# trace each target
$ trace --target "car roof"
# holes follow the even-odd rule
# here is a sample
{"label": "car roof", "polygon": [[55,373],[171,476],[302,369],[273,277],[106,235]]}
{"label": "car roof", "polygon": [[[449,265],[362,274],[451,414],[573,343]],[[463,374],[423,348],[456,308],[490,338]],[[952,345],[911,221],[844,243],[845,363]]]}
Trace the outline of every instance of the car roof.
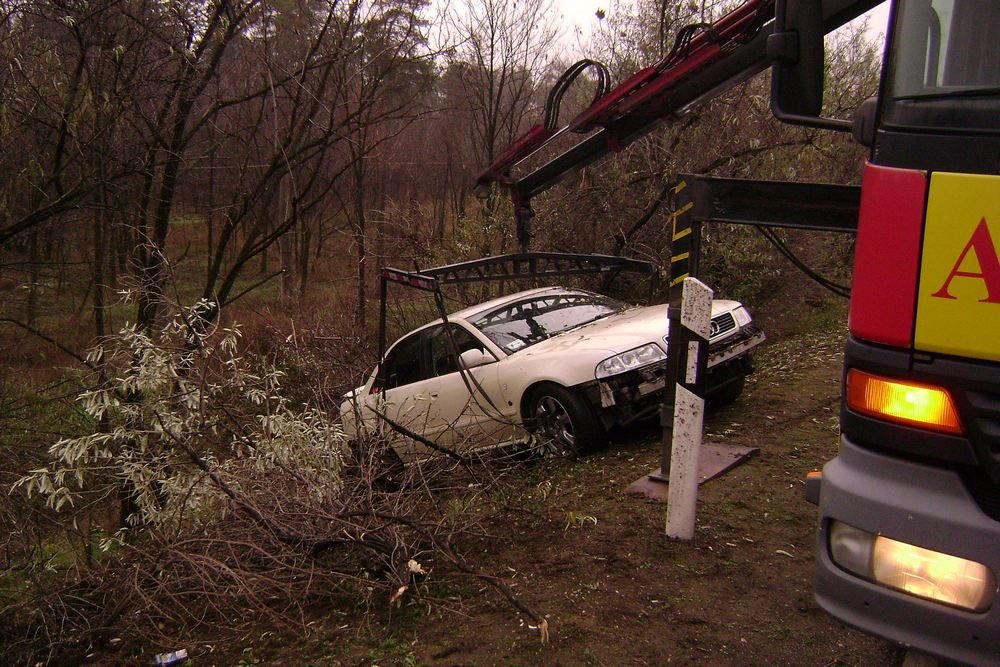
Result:
{"label": "car roof", "polygon": [[[560,286],[549,286],[517,292],[474,305],[465,308],[448,314],[448,321],[462,319],[471,322],[484,314],[504,305],[537,295],[558,294],[592,294],[596,296],[602,296],[584,289],[571,289]],[[402,338],[443,323],[440,317],[408,332],[392,343],[389,347],[393,347]]]}
{"label": "car roof", "polygon": [[460,318],[471,321],[476,319],[481,315],[500,307],[531,297],[552,294],[594,294],[586,290],[569,289],[558,285],[521,291],[500,297],[459,310],[449,315],[450,319]]}

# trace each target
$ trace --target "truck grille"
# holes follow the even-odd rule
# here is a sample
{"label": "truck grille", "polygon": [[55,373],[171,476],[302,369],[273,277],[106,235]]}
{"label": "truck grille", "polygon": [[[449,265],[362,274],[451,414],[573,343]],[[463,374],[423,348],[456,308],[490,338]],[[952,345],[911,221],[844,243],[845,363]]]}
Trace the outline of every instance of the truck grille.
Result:
{"label": "truck grille", "polygon": [[982,436],[984,443],[988,446],[988,451],[983,453],[988,455],[995,463],[1000,464],[1000,396],[993,395],[982,392],[969,390],[965,392],[975,423],[976,428]]}
{"label": "truck grille", "polygon": [[963,475],[968,489],[984,512],[996,520],[1000,520],[1000,395],[966,388],[963,393],[966,408],[967,426],[970,438],[973,442],[983,466],[983,470],[971,471]]}
{"label": "truck grille", "polygon": [[982,511],[993,520],[1000,521],[1000,488],[993,484],[984,472],[980,469],[964,470],[961,476],[968,491]]}

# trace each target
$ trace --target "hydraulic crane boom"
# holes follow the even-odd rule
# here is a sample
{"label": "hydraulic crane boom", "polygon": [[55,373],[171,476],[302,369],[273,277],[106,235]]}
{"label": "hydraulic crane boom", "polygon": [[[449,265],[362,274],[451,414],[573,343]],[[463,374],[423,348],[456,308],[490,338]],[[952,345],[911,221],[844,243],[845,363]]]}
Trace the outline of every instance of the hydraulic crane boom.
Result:
{"label": "hydraulic crane boom", "polygon": [[[514,204],[519,244],[526,251],[530,238],[531,199],[551,187],[571,173],[615,151],[620,150],[664,122],[678,117],[694,104],[709,99],[766,68],[772,60],[783,57],[779,41],[769,48],[769,39],[773,35],[775,0],[750,0],[712,24],[695,24],[681,29],[670,53],[657,63],[640,71],[600,98],[560,130],[538,124],[521,137],[478,177],[475,190],[482,195],[495,182],[508,189]],[[824,0],[823,5],[823,29],[829,33],[878,4],[882,0]],[[597,130],[543,165],[516,176],[516,169],[530,158],[540,155],[554,139],[568,132],[587,132]]]}

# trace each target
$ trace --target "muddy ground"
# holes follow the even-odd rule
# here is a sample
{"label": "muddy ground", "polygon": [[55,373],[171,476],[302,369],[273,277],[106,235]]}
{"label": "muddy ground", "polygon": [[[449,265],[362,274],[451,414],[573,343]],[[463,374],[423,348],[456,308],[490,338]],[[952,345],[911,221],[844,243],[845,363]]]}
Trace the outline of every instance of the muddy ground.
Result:
{"label": "muddy ground", "polygon": [[491,513],[486,536],[465,543],[466,555],[511,586],[523,603],[546,617],[550,641],[543,645],[527,618],[490,587],[471,577],[465,585],[435,586],[435,572],[423,583],[425,597],[383,609],[365,623],[334,613],[314,620],[309,637],[287,640],[275,636],[247,637],[243,658],[268,664],[381,665],[630,665],[699,664],[724,665],[898,665],[904,656],[898,648],[843,626],[818,609],[811,592],[816,509],[802,498],[803,477],[835,454],[843,335],[826,333],[788,337],[758,354],[758,369],[738,403],[711,413],[706,421],[706,441],[760,448],[754,458],[700,488],[695,540],[687,544],[664,537],[665,504],[622,493],[626,485],[658,467],[660,433],[654,424],[620,434],[608,452],[578,461],[543,461],[526,467],[511,493],[498,501],[513,509],[500,513],[488,506],[468,509]]}

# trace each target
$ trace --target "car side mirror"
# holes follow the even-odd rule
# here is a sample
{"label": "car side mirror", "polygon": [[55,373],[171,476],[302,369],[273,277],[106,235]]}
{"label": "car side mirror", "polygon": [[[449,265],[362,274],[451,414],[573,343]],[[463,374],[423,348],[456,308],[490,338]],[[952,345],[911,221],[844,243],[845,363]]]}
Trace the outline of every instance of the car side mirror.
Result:
{"label": "car side mirror", "polygon": [[460,366],[465,369],[469,369],[488,364],[494,361],[494,357],[483,350],[477,348],[464,351],[459,357]]}

